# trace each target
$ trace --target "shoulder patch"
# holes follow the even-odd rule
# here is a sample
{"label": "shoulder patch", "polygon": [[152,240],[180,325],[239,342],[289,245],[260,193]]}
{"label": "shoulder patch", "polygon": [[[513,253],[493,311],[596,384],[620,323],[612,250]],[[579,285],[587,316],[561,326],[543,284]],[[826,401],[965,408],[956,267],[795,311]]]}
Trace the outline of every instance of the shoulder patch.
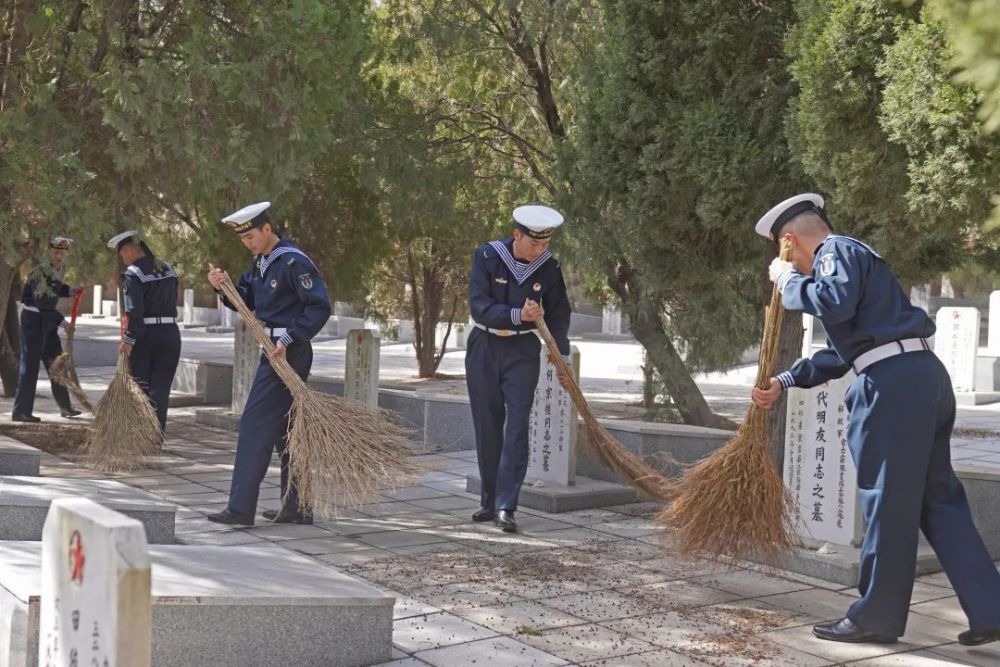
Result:
{"label": "shoulder patch", "polygon": [[819,273],[821,277],[826,277],[832,275],[836,269],[836,258],[834,253],[826,253],[819,258]]}
{"label": "shoulder patch", "polygon": [[307,273],[299,276],[299,280],[302,286],[306,290],[311,290],[314,285],[313,279],[311,275]]}

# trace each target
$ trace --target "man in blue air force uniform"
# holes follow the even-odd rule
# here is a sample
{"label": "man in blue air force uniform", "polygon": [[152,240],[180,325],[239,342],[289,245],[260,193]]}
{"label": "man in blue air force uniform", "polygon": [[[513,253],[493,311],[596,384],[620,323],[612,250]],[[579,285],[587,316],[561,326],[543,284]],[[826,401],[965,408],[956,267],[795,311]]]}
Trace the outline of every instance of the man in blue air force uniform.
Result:
{"label": "man in blue air force uniform", "polygon": [[120,351],[128,357],[131,374],[147,393],[155,406],[161,429],[165,429],[171,387],[180,358],[181,338],[177,323],[178,278],[175,270],[169,265],[157,259],[145,242],[139,239],[136,230],[130,230],[112,237],[107,243],[108,247],[116,251],[125,269],[121,276],[126,326],[120,345]]}
{"label": "man in blue air force uniform", "polygon": [[793,248],[792,262],[775,259],[769,274],[780,290],[784,307],[820,318],[828,335],[828,347],[771,379],[769,389],[753,389],[753,400],[764,409],[770,407],[785,387],[814,387],[854,369],[857,377],[844,396],[849,415],[848,442],[857,470],[857,479],[867,527],[860,557],[860,597],[839,622],[814,627],[815,636],[833,641],[893,643],[904,634],[914,580],[919,529],[931,544],[953,585],[971,628],[957,637],[963,645],[977,645],[1000,639],[1000,577],[973,522],[964,489],[950,463],[950,437],[956,414],[955,399],[948,373],[926,343],[936,328],[924,311],[912,305],[884,260],[864,242],[831,233],[820,195],[803,194],[784,201],[766,214],[757,224],[757,232],[771,240],[789,239]]}
{"label": "man in blue air force uniform", "polygon": [[[33,410],[40,362],[49,370],[51,362],[63,352],[57,330],[62,327],[69,331],[70,325],[56,308],[59,298],[74,296],[79,288],[72,288],[62,281],[64,259],[73,240],[58,235],[50,240],[47,255],[30,274],[23,288],[21,300],[19,373],[12,416],[14,422],[40,422],[40,418],[33,416]],[[75,417],[81,413],[73,408],[67,389],[56,381],[50,381],[52,393],[63,417]]]}
{"label": "man in blue air force uniform", "polygon": [[529,418],[540,370],[540,344],[533,322],[543,318],[565,358],[569,355],[568,331],[571,311],[560,266],[548,249],[552,234],[564,219],[557,211],[543,206],[522,206],[514,210],[515,227],[512,236],[477,247],[472,263],[469,294],[470,312],[476,324],[469,337],[466,355],[466,376],[474,422],[481,483],[481,509],[473,515],[473,521],[493,521],[505,532],[515,532],[517,528],[514,516],[528,465],[528,436]]}
{"label": "man in blue air force uniform", "polygon": [[[276,346],[272,358],[284,357],[303,380],[308,377],[313,357],[310,340],[320,331],[331,315],[331,307],[324,283],[313,261],[291,241],[279,236],[268,215],[269,201],[242,208],[223,220],[254,256],[250,268],[240,279],[236,288],[246,304],[264,324]],[[312,515],[300,509],[296,487],[288,483],[288,457],[286,438],[292,401],[291,394],[272,368],[270,359],[262,357],[240,421],[237,449],[228,508],[207,518],[217,523],[253,525],[260,484],[265,476],[275,447],[280,454],[283,506],[279,512],[264,512],[263,516],[279,523],[312,523]],[[228,278],[223,271],[216,269],[207,276],[216,290]],[[233,305],[224,299],[227,306],[235,310]]]}

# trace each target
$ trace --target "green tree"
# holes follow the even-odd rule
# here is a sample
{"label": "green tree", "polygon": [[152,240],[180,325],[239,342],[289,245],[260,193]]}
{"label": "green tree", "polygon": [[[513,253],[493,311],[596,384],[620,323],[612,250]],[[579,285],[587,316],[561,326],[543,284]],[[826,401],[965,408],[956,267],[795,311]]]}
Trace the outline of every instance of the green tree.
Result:
{"label": "green tree", "polygon": [[788,157],[781,121],[792,90],[782,54],[782,40],[791,16],[791,3],[657,3],[605,1],[606,29],[581,85],[579,107],[580,122],[567,149],[567,180],[573,184],[563,201],[582,231],[575,252],[588,267],[600,268],[629,318],[632,332],[643,345],[685,423],[718,425],[726,423],[712,413],[691,377],[691,371],[726,367],[760,337],[761,270],[767,245],[754,237],[752,223],[762,212],[785,197],[801,178]]}
{"label": "green tree", "polygon": [[954,80],[950,63],[953,52],[940,23],[918,6],[905,6],[890,0],[804,0],[796,3],[801,20],[788,42],[793,73],[801,92],[792,107],[789,140],[807,172],[829,196],[834,223],[840,230],[861,236],[881,251],[904,281],[916,281],[956,266],[968,256],[968,241],[977,236],[989,213],[990,195],[996,192],[1000,166],[997,139],[986,134],[976,116],[982,98],[972,85]]}
{"label": "green tree", "polygon": [[[952,63],[959,68],[958,81],[973,84],[980,93],[979,115],[985,125],[986,131],[995,134],[1000,128],[1000,11],[995,0],[930,0],[928,4],[936,17],[943,21],[952,45]],[[1000,197],[994,196],[993,228],[1000,226]]]}

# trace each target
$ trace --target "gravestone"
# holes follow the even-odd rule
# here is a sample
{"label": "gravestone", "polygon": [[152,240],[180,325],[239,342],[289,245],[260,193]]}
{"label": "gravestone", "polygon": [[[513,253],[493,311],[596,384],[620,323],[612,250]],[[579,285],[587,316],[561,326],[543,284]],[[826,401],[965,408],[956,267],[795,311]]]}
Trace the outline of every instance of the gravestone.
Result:
{"label": "gravestone", "polygon": [[103,303],[103,285],[95,285],[93,289],[93,297],[92,314],[97,317],[103,317],[104,314],[102,309]]}
{"label": "gravestone", "polygon": [[792,388],[788,390],[786,420],[784,482],[792,498],[792,515],[799,535],[840,545],[858,545],[864,532],[857,497],[856,469],[847,444],[848,412],[842,397],[856,376],[850,371],[844,377],[810,389]]}
{"label": "gravestone", "polygon": [[260,361],[260,346],[247,325],[241,318],[237,316],[234,323],[234,350],[232,396],[232,413],[237,414],[242,414]]}
{"label": "gravestone", "polygon": [[942,362],[950,375],[953,387],[956,392],[970,392],[975,390],[975,374],[977,359],[980,325],[980,315],[977,308],[969,307],[943,307],[938,310],[936,318],[937,329],[935,337],[934,351]]}
{"label": "gravestone", "polygon": [[139,522],[86,499],[77,498],[54,501],[47,517],[42,544],[42,577],[38,661],[43,666],[143,667],[151,664],[152,619],[150,558],[143,527]]}
{"label": "gravestone", "polygon": [[924,310],[924,311],[929,313],[930,305],[930,284],[918,284],[911,287],[910,298],[911,304]]}
{"label": "gravestone", "polygon": [[989,297],[988,326],[987,348],[1000,354],[1000,291],[992,291]]}
{"label": "gravestone", "polygon": [[183,321],[186,326],[190,326],[194,324],[195,318],[194,289],[183,289],[183,309],[182,313]]}
{"label": "gravestone", "polygon": [[344,396],[373,407],[378,405],[379,347],[379,339],[371,329],[355,329],[348,332],[347,339],[345,373],[345,389]]}
{"label": "gravestone", "polygon": [[602,313],[602,333],[608,335],[622,335],[621,311],[616,307],[609,305],[604,305]]}
{"label": "gravestone", "polygon": [[[562,485],[575,484],[577,424],[577,411],[570,396],[559,383],[555,365],[549,362],[547,348],[542,347],[539,379],[529,421],[529,464],[526,478]],[[580,352],[574,345],[571,349],[570,362],[575,378],[579,381]]]}

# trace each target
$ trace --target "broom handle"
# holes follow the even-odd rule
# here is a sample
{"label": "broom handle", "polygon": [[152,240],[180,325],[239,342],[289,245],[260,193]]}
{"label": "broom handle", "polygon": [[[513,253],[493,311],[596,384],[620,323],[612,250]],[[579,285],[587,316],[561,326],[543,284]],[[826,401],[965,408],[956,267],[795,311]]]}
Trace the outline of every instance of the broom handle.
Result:
{"label": "broom handle", "polygon": [[[220,290],[235,307],[263,349],[275,371],[290,390],[306,389],[305,383],[294,370],[285,358],[272,358],[271,355],[277,348],[264,328],[246,304],[227,275],[225,282],[221,285]],[[215,270],[214,265],[209,264],[210,270]]]}
{"label": "broom handle", "polygon": [[567,362],[563,359],[562,354],[543,317],[533,322],[536,326],[536,332],[545,344],[549,352],[553,362],[556,366],[560,376],[568,378],[568,385],[566,389],[580,412],[584,413],[589,409],[584,396]]}
{"label": "broom handle", "polygon": [[[781,300],[781,293],[776,284],[772,288],[771,304],[766,308],[763,338],[759,357],[758,372],[755,384],[758,388],[765,389],[769,388],[771,379],[774,375],[776,361],[780,340],[780,330],[783,320],[784,310]],[[779,256],[782,260],[787,261],[791,259],[791,245],[787,241],[781,240]]]}
{"label": "broom handle", "polygon": [[75,324],[79,314],[81,302],[83,295],[83,291],[81,288],[75,295],[71,312],[70,324],[74,328],[67,336],[68,341],[71,340],[75,333]]}

